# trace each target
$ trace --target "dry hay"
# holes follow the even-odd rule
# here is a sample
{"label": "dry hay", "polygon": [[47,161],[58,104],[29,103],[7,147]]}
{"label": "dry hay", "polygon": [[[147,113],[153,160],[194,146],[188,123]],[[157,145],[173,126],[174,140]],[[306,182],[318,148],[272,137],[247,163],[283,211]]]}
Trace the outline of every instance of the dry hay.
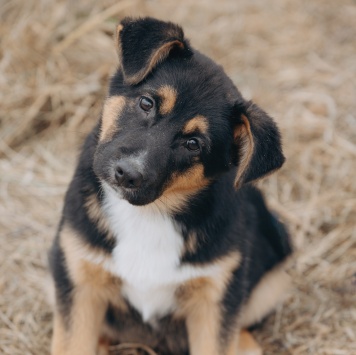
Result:
{"label": "dry hay", "polygon": [[0,252],[0,354],[48,354],[51,330],[51,315],[42,286],[46,268],[46,253],[60,216],[63,195],[72,174],[78,148],[83,138],[98,117],[108,80],[116,65],[116,56],[111,36],[116,20],[126,15],[151,15],[180,22],[195,46],[222,64],[246,97],[252,98],[273,115],[281,127],[288,161],[281,171],[265,180],[262,184],[271,205],[289,225],[298,251],[289,271],[294,280],[294,287],[289,298],[255,333],[267,354],[321,354],[350,355],[356,353],[356,242],[356,83],[356,6],[353,0],[341,0],[327,3],[321,0],[283,1],[244,0],[208,1],[182,0],[178,3],[159,1],[109,1],[1,0],[0,5],[0,164],[0,216],[1,247]]}

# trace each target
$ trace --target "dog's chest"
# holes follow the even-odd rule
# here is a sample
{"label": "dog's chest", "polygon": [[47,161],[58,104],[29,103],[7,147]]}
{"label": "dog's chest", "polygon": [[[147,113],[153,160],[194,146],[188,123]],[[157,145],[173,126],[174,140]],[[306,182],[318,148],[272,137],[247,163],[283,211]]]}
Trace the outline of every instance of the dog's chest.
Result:
{"label": "dog's chest", "polygon": [[117,239],[117,245],[113,252],[113,272],[123,280],[123,286],[122,291],[124,296],[134,308],[140,312],[144,321],[150,321],[169,313],[176,307],[175,292],[179,285],[193,278],[211,275],[210,267],[202,268],[180,264],[180,258],[184,246],[183,239],[173,222],[169,217],[145,208],[132,206],[127,202],[109,194],[106,199],[106,211],[111,226]]}

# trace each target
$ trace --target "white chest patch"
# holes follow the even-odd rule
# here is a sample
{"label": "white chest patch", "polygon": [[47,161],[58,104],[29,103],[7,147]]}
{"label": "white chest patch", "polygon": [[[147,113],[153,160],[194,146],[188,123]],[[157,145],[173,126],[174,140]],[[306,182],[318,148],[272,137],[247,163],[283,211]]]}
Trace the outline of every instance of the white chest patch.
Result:
{"label": "white chest patch", "polygon": [[137,207],[130,204],[125,200],[119,198],[116,193],[104,185],[105,197],[105,211],[112,229],[117,239],[117,245],[113,252],[113,261],[109,271],[123,279],[123,294],[133,307],[141,313],[144,321],[152,321],[171,312],[176,307],[175,298],[175,290],[182,283],[193,278],[205,276],[214,276],[218,271],[216,266],[196,267],[188,265],[179,265],[183,247],[183,239],[170,217],[148,207]]}

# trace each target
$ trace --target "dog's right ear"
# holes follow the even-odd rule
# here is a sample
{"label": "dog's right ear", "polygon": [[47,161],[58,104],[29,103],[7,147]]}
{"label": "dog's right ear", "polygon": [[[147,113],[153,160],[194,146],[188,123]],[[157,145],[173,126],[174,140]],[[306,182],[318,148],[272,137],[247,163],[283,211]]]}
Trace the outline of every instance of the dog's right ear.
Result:
{"label": "dog's right ear", "polygon": [[131,85],[135,85],[142,81],[156,66],[167,58],[171,52],[184,56],[190,56],[192,53],[188,43],[184,38],[184,34],[182,28],[170,22],[166,22],[147,17],[138,19],[128,18],[123,19],[117,27],[115,39],[121,63],[121,67],[123,74],[125,83]]}
{"label": "dog's right ear", "polygon": [[280,168],[283,164],[285,160],[283,153],[280,134],[276,124],[271,117],[255,104],[250,101],[244,102],[236,103],[233,112],[233,132],[234,138],[233,161],[237,167],[237,171],[235,181],[235,187],[238,188],[243,184],[260,178]]}

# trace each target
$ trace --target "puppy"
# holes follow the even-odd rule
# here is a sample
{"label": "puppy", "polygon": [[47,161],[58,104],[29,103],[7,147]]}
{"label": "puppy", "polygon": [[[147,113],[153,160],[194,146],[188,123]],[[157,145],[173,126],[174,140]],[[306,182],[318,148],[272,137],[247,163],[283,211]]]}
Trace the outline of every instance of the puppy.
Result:
{"label": "puppy", "polygon": [[108,344],[127,342],[147,344],[161,355],[214,355],[261,354],[260,350],[248,333],[241,331],[261,320],[285,293],[286,279],[281,265],[291,252],[290,240],[284,227],[267,209],[261,193],[250,183],[281,167],[284,161],[279,131],[271,118],[255,104],[243,98],[221,67],[192,47],[179,26],[151,18],[126,18],[118,25],[115,40],[121,64],[112,78],[99,122],[85,141],[75,173],[66,195],[62,218],[50,254],[50,265],[55,284],[56,294],[52,355],[93,355],[107,353]]}

